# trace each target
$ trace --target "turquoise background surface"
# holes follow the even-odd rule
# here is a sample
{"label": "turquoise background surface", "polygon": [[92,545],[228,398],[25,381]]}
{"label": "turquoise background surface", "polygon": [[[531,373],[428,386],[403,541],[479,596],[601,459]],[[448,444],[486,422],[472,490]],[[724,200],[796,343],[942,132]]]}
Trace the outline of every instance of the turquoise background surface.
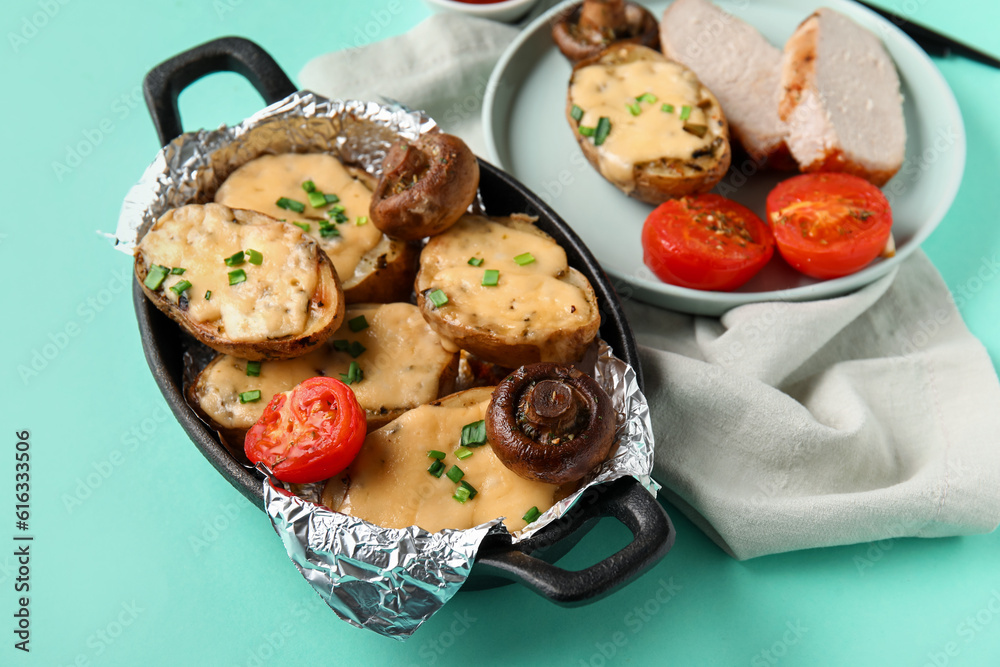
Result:
{"label": "turquoise background surface", "polygon": [[[328,610],[292,566],[268,521],[214,471],[169,414],[144,361],[130,296],[131,262],[98,233],[114,231],[121,200],[159,148],[141,96],[141,77],[161,60],[217,36],[241,34],[263,45],[293,78],[311,57],[405,32],[430,13],[415,0],[283,3],[249,0],[142,2],[66,0],[7,0],[2,11],[0,55],[4,215],[0,222],[0,265],[3,277],[2,426],[0,439],[0,654],[2,665],[570,664],[775,665],[1000,665],[1000,534],[940,539],[898,539],[735,562],[668,505],[678,531],[676,547],[656,568],[625,589],[595,605],[562,610],[518,586],[460,595],[405,644],[349,627]],[[971,329],[1000,363],[1000,277],[987,268],[1000,252],[997,175],[1000,171],[1000,71],[958,58],[935,61],[956,93],[969,136],[968,163],[958,199],[924,248],[954,292],[967,291],[962,313]],[[31,653],[15,651],[14,465],[15,431],[31,433]],[[992,0],[957,3],[940,0],[898,0],[883,4],[1000,55],[1000,5]],[[187,129],[240,121],[262,106],[254,90],[238,76],[225,73],[197,82],[180,99]],[[605,521],[562,564],[582,568],[623,546],[628,531]]]}

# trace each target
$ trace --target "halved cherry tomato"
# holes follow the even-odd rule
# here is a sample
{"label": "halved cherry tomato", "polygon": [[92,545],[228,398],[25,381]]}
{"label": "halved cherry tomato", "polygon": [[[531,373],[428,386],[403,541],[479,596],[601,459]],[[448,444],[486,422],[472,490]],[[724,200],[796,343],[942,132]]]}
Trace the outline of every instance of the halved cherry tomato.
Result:
{"label": "halved cherry tomato", "polygon": [[659,206],[646,218],[642,234],[645,264],[663,281],[680,286],[704,290],[732,290],[744,284],[766,264],[773,254],[775,241],[768,226],[749,209],[717,194],[704,194],[667,201]]}
{"label": "halved cherry tomato", "polygon": [[245,441],[245,453],[253,463],[262,462],[268,465],[278,479],[292,483],[308,483],[328,479],[345,469],[357,455],[366,436],[366,417],[351,389],[339,380],[328,377],[314,377],[304,381],[289,391],[275,394],[258,421],[248,432]]}
{"label": "halved cherry tomato", "polygon": [[792,266],[806,275],[820,279],[836,278],[858,271],[877,257],[886,245],[892,226],[892,214],[888,201],[878,188],[859,177],[844,173],[812,173],[794,177],[780,183],[767,195],[767,216],[782,256]]}

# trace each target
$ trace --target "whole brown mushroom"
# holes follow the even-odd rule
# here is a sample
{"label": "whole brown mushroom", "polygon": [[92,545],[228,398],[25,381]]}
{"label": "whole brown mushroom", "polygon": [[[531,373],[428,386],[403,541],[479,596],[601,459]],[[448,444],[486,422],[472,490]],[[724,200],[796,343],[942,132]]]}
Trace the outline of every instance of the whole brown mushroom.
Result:
{"label": "whole brown mushroom", "polygon": [[585,1],[568,9],[552,27],[552,37],[561,52],[573,63],[595,55],[611,45],[621,42],[638,44],[659,50],[659,34],[658,23],[654,15],[645,8],[635,3],[622,0],[583,0]]}
{"label": "whole brown mushroom", "polygon": [[391,238],[406,241],[414,241],[443,232],[458,220],[475,199],[479,181],[479,168],[477,159],[467,145],[458,137],[443,133],[424,134],[413,143],[403,140],[392,145],[382,164],[383,173],[374,190],[369,210],[371,220],[378,229]]}
{"label": "whole brown mushroom", "polygon": [[520,367],[495,388],[486,415],[486,431],[492,450],[504,465],[523,478],[555,484],[562,484],[579,480],[590,472],[606,458],[613,445],[617,421],[617,413],[609,397],[595,380],[572,366],[549,363],[537,363]]}

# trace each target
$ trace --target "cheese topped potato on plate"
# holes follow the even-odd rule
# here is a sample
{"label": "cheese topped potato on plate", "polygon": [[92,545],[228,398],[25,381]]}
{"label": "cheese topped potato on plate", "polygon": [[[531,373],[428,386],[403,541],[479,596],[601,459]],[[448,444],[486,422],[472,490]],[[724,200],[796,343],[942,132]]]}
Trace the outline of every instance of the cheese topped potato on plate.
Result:
{"label": "cheese topped potato on plate", "polygon": [[333,263],[341,279],[347,303],[404,301],[409,298],[418,254],[414,247],[404,242],[391,240],[369,221],[369,209],[375,180],[362,170],[347,167],[331,155],[320,153],[296,154],[263,155],[248,162],[232,173],[220,186],[214,201],[235,208],[251,209],[297,225],[317,242]]}
{"label": "cheese topped potato on plate", "polygon": [[586,158],[608,181],[627,194],[648,203],[658,204],[670,198],[709,191],[721,179],[729,165],[731,156],[727,121],[717,100],[689,69],[665,58],[657,51],[633,43],[611,47],[575,65],[570,81],[566,109],[567,119]]}

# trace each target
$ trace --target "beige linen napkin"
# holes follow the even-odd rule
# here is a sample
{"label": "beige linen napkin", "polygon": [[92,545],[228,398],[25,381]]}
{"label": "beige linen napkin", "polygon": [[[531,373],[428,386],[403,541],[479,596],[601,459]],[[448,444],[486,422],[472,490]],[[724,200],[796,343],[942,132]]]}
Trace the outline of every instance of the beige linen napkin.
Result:
{"label": "beige linen napkin", "polygon": [[[692,317],[633,302],[626,307],[638,338],[656,438],[656,477],[670,500],[732,556],[742,559],[785,551],[906,536],[929,537],[989,532],[1000,523],[1000,386],[987,352],[965,327],[941,278],[920,250],[894,273],[851,295],[819,302],[754,304],[733,309],[720,318]],[[484,154],[479,109],[491,67],[517,31],[510,26],[453,15],[434,15],[406,34],[370,46],[319,56],[300,73],[301,86],[332,98],[392,99],[426,111],[447,131],[462,136],[479,155]]]}

